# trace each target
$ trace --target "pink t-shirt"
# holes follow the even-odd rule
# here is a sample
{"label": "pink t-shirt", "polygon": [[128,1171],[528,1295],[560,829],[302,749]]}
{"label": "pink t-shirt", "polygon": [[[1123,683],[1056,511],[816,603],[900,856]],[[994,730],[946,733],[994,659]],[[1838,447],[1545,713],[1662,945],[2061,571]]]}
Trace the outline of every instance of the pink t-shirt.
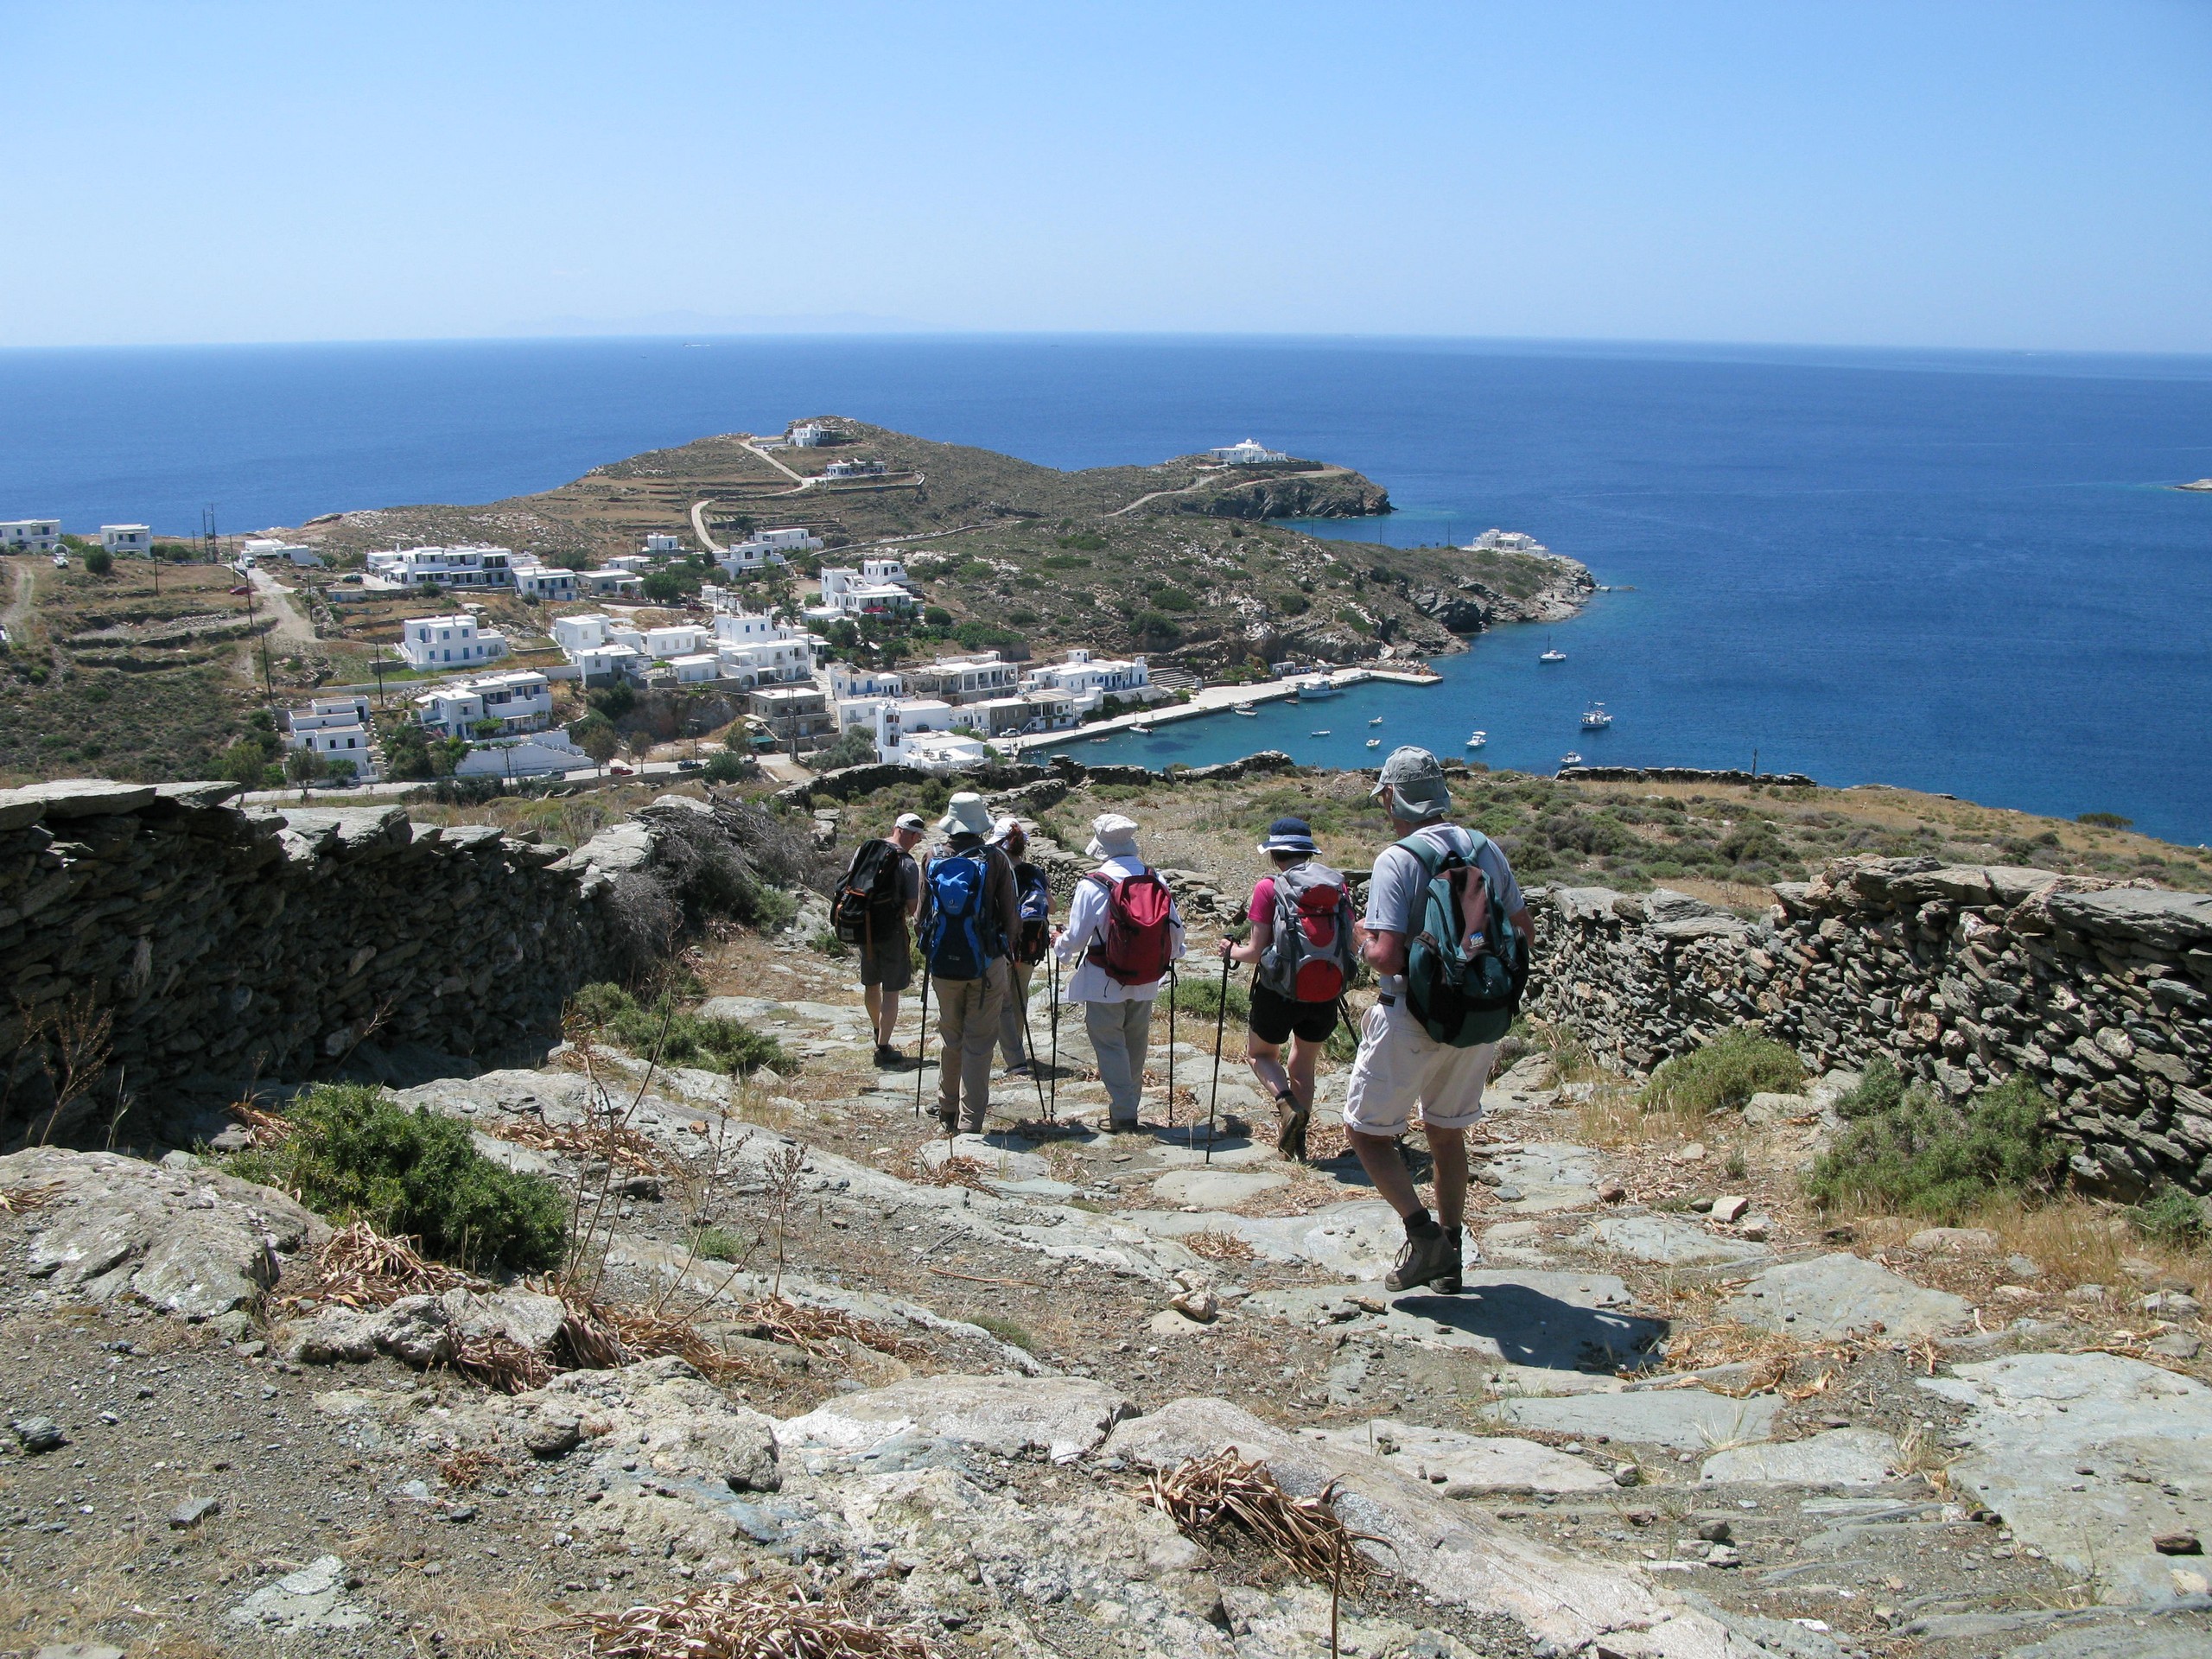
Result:
{"label": "pink t-shirt", "polygon": [[1266,924],[1271,926],[1274,919],[1275,901],[1275,885],[1272,876],[1260,879],[1255,885],[1248,911],[1248,919],[1254,924]]}

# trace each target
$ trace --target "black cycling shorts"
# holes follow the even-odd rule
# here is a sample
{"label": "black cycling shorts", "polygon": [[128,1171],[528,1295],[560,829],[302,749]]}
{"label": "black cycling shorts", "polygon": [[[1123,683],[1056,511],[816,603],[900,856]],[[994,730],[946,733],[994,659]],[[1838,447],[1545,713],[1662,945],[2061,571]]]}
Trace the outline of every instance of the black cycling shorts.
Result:
{"label": "black cycling shorts", "polygon": [[1249,1031],[1262,1041],[1280,1046],[1294,1034],[1311,1045],[1326,1041],[1338,1023],[1337,1003],[1303,1003],[1286,997],[1268,987],[1255,983],[1250,994]]}

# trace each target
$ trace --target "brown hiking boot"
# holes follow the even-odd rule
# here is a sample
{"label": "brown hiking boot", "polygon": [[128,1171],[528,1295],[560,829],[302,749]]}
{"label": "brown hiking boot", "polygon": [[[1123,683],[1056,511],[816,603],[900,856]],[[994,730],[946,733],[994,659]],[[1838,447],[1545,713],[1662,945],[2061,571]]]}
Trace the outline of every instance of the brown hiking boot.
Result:
{"label": "brown hiking boot", "polygon": [[1310,1111],[1300,1104],[1294,1094],[1287,1092],[1278,1096],[1276,1103],[1279,1117],[1279,1128],[1276,1143],[1280,1155],[1287,1159],[1302,1162],[1306,1159],[1306,1138],[1310,1119]]}
{"label": "brown hiking boot", "polygon": [[1456,1294],[1461,1290],[1462,1255],[1459,1229],[1439,1229],[1433,1234],[1422,1237],[1408,1236],[1384,1283],[1386,1290],[1397,1293],[1427,1285],[1440,1294]]}

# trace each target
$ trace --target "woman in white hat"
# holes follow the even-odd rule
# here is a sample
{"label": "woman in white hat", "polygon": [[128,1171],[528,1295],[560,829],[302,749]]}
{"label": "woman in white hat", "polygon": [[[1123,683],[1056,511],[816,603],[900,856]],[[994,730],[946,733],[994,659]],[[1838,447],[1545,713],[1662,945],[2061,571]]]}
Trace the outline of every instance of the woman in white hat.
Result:
{"label": "woman in white hat", "polygon": [[939,828],[949,835],[946,849],[930,861],[924,872],[919,938],[938,1001],[941,1047],[939,1117],[948,1128],[981,1134],[987,1120],[990,1061],[1008,982],[1007,936],[1017,912],[1012,864],[1002,849],[985,843],[993,823],[980,795],[966,791],[952,795]]}
{"label": "woman in white hat", "polygon": [[1141,1084],[1153,1002],[1169,963],[1185,954],[1184,927],[1171,893],[1140,855],[1135,822],[1122,815],[1109,812],[1096,818],[1086,855],[1101,861],[1100,868],[1078,881],[1066,926],[1056,939],[1055,952],[1063,963],[1079,963],[1068,980],[1067,999],[1084,1005],[1085,1026],[1109,1097],[1109,1128],[1116,1133],[1139,1129]]}

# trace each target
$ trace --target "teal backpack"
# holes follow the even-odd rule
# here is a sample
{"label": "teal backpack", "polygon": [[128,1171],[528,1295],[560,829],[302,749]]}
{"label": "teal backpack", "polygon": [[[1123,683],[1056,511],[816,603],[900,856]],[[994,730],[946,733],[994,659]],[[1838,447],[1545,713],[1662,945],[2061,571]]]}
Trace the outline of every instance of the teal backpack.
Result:
{"label": "teal backpack", "polygon": [[1529,971],[1527,944],[1508,920],[1488,875],[1472,861],[1485,842],[1478,832],[1465,830],[1473,845],[1465,858],[1417,831],[1395,843],[1420,861],[1427,880],[1416,893],[1405,930],[1408,956],[1405,983],[1408,1008],[1433,1041],[1465,1049],[1502,1039],[1516,1016]]}

